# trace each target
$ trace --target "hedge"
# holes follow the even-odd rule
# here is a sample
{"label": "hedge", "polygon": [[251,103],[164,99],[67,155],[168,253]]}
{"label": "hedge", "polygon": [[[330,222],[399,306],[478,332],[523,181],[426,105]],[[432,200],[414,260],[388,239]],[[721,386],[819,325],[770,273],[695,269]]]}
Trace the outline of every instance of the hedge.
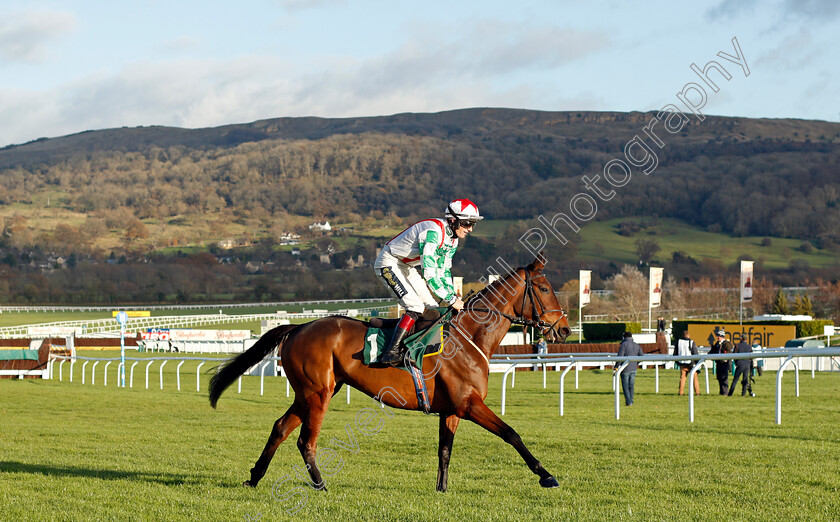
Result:
{"label": "hedge", "polygon": [[641,322],[603,322],[601,323],[583,323],[583,337],[588,341],[614,341],[622,339],[623,333],[628,331],[632,333],[641,333]]}

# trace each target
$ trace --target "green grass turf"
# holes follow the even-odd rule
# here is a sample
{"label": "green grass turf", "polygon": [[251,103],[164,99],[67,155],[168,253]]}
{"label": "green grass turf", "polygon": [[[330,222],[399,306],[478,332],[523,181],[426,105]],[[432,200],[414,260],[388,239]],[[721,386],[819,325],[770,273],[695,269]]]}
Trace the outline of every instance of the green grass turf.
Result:
{"label": "green grass turf", "polygon": [[[292,401],[285,397],[285,379],[267,379],[265,396],[259,396],[259,379],[245,377],[241,395],[233,385],[221,398],[218,410],[210,409],[204,392],[195,392],[195,372],[182,377],[182,392],[175,391],[174,363],[165,366],[164,390],[157,389],[157,364],[152,368],[152,390],[139,387],[121,390],[110,386],[80,384],[78,365],[73,381],[0,380],[0,503],[3,520],[246,520],[479,520],[837,520],[840,516],[840,473],[837,468],[840,373],[801,374],[801,397],[795,398],[792,374],[785,372],[782,426],[774,423],[774,373],[758,378],[755,398],[704,396],[697,398],[695,423],[688,423],[687,398],[676,396],[677,371],[660,371],[660,394],[654,394],[654,371],[638,372],[636,405],[621,410],[621,419],[615,421],[609,371],[583,371],[576,391],[573,376],[567,376],[566,416],[558,417],[557,373],[550,373],[549,388],[543,390],[541,373],[519,372],[514,390],[508,390],[507,414],[502,418],[516,429],[531,451],[560,482],[559,489],[543,490],[511,446],[465,420],[456,435],[447,494],[435,493],[438,417],[399,411],[392,417],[383,416],[379,432],[364,436],[355,425],[357,412],[376,405],[354,389],[348,406],[343,388],[333,400],[320,436],[320,447],[336,450],[327,492],[309,490],[295,472],[303,466],[295,443],[297,431],[279,448],[263,482],[255,490],[240,487],[264,444],[273,422]],[[501,374],[491,374],[488,406],[499,413]],[[347,429],[354,434],[356,450],[343,449],[349,439]]]}

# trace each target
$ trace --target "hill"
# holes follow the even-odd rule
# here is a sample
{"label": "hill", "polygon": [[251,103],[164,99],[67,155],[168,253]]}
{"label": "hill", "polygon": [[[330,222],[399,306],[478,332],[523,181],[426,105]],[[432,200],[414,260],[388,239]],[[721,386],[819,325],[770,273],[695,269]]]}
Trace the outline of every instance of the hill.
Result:
{"label": "hill", "polygon": [[701,123],[690,119],[675,135],[653,126],[662,143],[658,149],[644,132],[654,113],[545,112],[508,109],[471,109],[431,114],[403,114],[385,117],[340,119],[282,118],[208,129],[130,128],[93,131],[4,148],[0,153],[0,203],[28,203],[39,193],[53,191],[63,207],[87,213],[125,207],[140,219],[165,218],[191,213],[214,214],[226,211],[272,217],[288,214],[348,220],[377,211],[407,217],[439,212],[440,203],[462,194],[477,200],[485,214],[496,219],[530,219],[540,214],[567,211],[571,196],[587,192],[581,176],[597,176],[611,159],[624,159],[624,149],[635,135],[647,140],[659,163],[649,176],[639,171],[609,201],[599,200],[598,219],[644,215],[679,218],[693,224],[738,235],[770,235],[836,242],[840,217],[840,124],[814,121],[709,117]]}
{"label": "hill", "polygon": [[[364,118],[280,118],[207,129],[148,127],[98,130],[6,147],[0,151],[0,284],[10,298],[99,301],[117,294],[152,302],[180,299],[207,299],[309,296],[318,297],[343,290],[360,297],[381,293],[380,285],[369,277],[336,276],[325,282],[294,271],[353,267],[361,255],[368,263],[382,239],[414,219],[439,215],[445,202],[457,196],[474,199],[488,218],[461,252],[463,274],[475,278],[499,255],[510,253],[517,260],[528,257],[519,240],[525,231],[567,215],[580,232],[557,220],[569,242],[548,241],[552,258],[560,261],[555,277],[569,276],[582,264],[599,263],[601,278],[635,258],[634,237],[605,238],[603,228],[645,218],[687,227],[668,239],[666,227],[659,231],[660,256],[676,256],[687,277],[693,277],[689,257],[709,270],[723,270],[740,255],[763,256],[768,268],[800,274],[831,266],[840,246],[840,124],[816,121],[707,117],[702,123],[690,117],[673,133],[652,113],[554,112],[488,108]],[[328,219],[340,229],[331,237],[308,236],[307,224]],[[772,246],[750,253],[724,245],[758,241],[772,237]],[[303,235],[300,256],[291,256],[291,246],[278,246],[290,232]],[[80,265],[81,274],[43,275],[64,262]],[[603,169],[621,160],[630,174],[615,170],[608,185]],[[214,245],[224,238],[241,247],[227,253]],[[143,276],[123,274],[120,269],[132,264]],[[221,271],[208,263],[221,261],[233,265]],[[114,278],[110,286],[95,282],[95,278]]]}

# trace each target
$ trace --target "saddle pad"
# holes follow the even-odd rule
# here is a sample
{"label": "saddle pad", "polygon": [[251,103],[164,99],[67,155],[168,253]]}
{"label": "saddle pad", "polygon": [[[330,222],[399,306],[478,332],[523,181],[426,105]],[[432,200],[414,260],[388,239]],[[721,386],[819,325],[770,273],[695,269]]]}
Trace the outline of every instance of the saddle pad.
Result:
{"label": "saddle pad", "polygon": [[[430,329],[420,331],[410,335],[402,343],[408,347],[410,358],[415,362],[417,367],[422,370],[423,358],[440,353],[445,323],[441,322],[435,325]],[[379,356],[385,349],[393,335],[394,329],[381,329],[372,327],[367,329],[365,336],[365,342],[363,352],[363,362],[366,366],[377,361]]]}

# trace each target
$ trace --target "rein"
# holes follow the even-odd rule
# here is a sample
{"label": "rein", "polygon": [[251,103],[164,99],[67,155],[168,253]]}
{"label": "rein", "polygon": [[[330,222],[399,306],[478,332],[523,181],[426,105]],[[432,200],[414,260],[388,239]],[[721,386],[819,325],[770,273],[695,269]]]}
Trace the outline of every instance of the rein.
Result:
{"label": "rein", "polygon": [[[496,313],[507,319],[512,323],[529,327],[534,327],[543,331],[547,329],[554,330],[554,326],[567,315],[564,309],[556,309],[546,310],[540,300],[536,298],[531,276],[526,268],[524,278],[525,286],[525,290],[518,315],[514,316],[494,309],[465,307],[470,311]],[[553,323],[550,324],[542,320],[542,316],[555,312],[559,312],[563,315]],[[531,303],[532,315],[537,317],[528,319],[524,315],[525,305],[530,298]],[[537,277],[546,277],[543,273]]]}

